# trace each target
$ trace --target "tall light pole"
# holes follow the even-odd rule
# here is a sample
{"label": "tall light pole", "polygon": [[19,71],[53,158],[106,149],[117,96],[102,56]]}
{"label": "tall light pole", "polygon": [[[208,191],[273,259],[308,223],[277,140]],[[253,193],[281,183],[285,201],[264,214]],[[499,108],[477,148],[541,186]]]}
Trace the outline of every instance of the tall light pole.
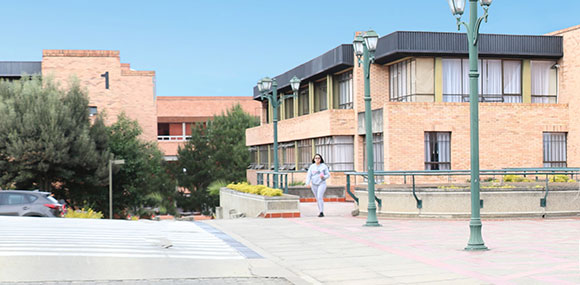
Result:
{"label": "tall light pole", "polygon": [[478,18],[477,5],[477,0],[469,0],[470,12],[469,23],[461,22],[460,18],[464,11],[465,5],[465,0],[448,0],[452,13],[457,19],[457,26],[459,31],[462,23],[466,27],[469,50],[469,63],[470,69],[469,73],[470,91],[470,132],[471,154],[471,208],[470,231],[470,236],[466,250],[487,250],[482,237],[482,225],[480,215],[480,200],[479,159],[479,143],[478,102],[479,98],[478,93],[478,48],[479,28],[483,19],[487,22],[488,9],[491,4],[492,0],[479,0],[480,3],[484,10],[484,15]]}
{"label": "tall light pole", "polygon": [[372,122],[371,97],[370,92],[370,66],[374,61],[374,53],[375,53],[379,37],[377,33],[372,30],[368,30],[363,36],[359,35],[356,36],[353,43],[356,56],[357,56],[359,67],[362,61],[364,73],[364,90],[365,112],[366,147],[366,154],[368,178],[368,200],[369,198],[367,220],[365,226],[381,226],[378,222],[376,213],[375,194],[374,162],[373,151]]}
{"label": "tall light pole", "polygon": [[112,165],[120,165],[125,164],[125,160],[109,160],[109,166],[108,164],[109,170],[109,219],[113,219],[113,191],[112,174]]}
{"label": "tall light pole", "polygon": [[279,107],[282,101],[283,100],[288,97],[296,97],[300,84],[300,80],[295,75],[290,81],[290,83],[293,93],[292,95],[288,96],[283,95],[278,98],[277,91],[277,83],[275,78],[273,79],[266,77],[258,81],[257,85],[260,95],[262,99],[266,98],[272,107],[273,111],[273,132],[274,162],[274,166],[273,187],[278,189],[278,174],[279,168],[278,151],[277,128],[277,124],[278,120],[277,116]]}

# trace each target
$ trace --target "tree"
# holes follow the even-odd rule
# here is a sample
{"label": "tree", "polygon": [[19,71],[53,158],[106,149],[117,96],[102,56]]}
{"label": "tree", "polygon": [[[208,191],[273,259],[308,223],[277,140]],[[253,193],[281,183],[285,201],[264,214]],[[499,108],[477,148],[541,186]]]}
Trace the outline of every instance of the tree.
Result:
{"label": "tree", "polygon": [[71,185],[96,184],[103,183],[104,161],[108,160],[109,154],[106,149],[106,142],[98,142],[92,135],[100,125],[93,129],[89,119],[87,93],[75,80],[67,90],[63,90],[49,79],[41,80],[37,77],[24,77],[20,80],[12,82],[4,81],[0,82],[0,173],[0,184],[2,188],[11,188],[53,190],[65,191]]}
{"label": "tree", "polygon": [[145,214],[145,208],[158,208],[161,213],[175,214],[175,183],[164,160],[161,152],[154,143],[141,141],[138,136],[143,132],[137,122],[128,118],[125,114],[120,114],[116,123],[109,127],[109,146],[116,159],[125,159],[125,165],[116,166],[113,178],[113,200],[114,212],[124,216],[129,212],[139,215]]}
{"label": "tree", "polygon": [[207,189],[210,184],[217,180],[224,180],[230,182],[241,181],[245,180],[247,166],[250,162],[250,154],[245,144],[245,129],[258,125],[258,119],[246,113],[238,103],[225,113],[214,117],[205,127],[201,124],[195,124],[192,128],[192,137],[183,147],[178,148],[178,161],[173,170],[181,186],[188,189],[190,193],[183,193],[177,203],[186,210],[197,211],[208,213],[217,205],[218,201],[217,197],[211,196]]}

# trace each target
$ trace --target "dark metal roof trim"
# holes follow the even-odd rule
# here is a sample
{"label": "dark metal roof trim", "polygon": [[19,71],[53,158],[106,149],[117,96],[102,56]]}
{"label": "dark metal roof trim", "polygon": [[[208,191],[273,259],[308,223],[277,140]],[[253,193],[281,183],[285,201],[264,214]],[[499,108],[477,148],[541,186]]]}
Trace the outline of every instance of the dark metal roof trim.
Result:
{"label": "dark metal roof trim", "polygon": [[[411,55],[418,56],[422,55],[429,56],[443,56],[454,55],[468,56],[468,50],[466,33],[420,32],[397,31],[379,39],[377,50],[375,54],[376,62],[382,64],[402,58]],[[480,34],[478,47],[479,55],[483,57],[511,57],[544,58],[557,59],[563,57],[563,37],[557,36],[515,35],[493,34]]]}
{"label": "dark metal roof trim", "polygon": [[0,77],[19,77],[24,74],[31,75],[37,75],[41,74],[41,61],[36,62],[28,61],[0,61]]}
{"label": "dark metal roof trim", "polygon": [[[289,81],[292,77],[296,76],[303,81],[308,81],[317,79],[327,74],[337,72],[353,66],[354,60],[354,52],[352,44],[343,44],[309,61],[275,77],[278,84],[278,91],[287,91],[290,87]],[[253,98],[258,100],[260,95],[256,86],[253,87]]]}

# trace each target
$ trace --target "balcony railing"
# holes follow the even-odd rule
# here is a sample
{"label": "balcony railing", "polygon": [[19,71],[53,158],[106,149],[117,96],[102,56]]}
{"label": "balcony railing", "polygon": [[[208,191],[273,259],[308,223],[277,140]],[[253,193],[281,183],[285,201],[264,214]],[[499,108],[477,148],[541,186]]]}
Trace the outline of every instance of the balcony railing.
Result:
{"label": "balcony railing", "polygon": [[183,141],[190,140],[192,136],[188,135],[161,135],[159,136],[158,137],[158,141]]}

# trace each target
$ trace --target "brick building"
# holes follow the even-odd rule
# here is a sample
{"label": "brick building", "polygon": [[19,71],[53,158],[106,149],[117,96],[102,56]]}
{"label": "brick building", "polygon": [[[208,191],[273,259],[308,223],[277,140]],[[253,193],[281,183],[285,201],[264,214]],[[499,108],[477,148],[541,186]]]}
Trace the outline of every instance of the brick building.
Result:
{"label": "brick building", "polygon": [[[580,25],[546,35],[530,36],[495,34],[481,34],[479,41],[479,86],[480,169],[496,169],[510,167],[555,167],[580,165],[580,119],[574,115],[580,108],[580,58],[578,49],[580,40]],[[468,54],[465,34],[429,32],[395,32],[380,38],[370,74],[371,87],[375,170],[403,170],[470,169]],[[357,65],[351,44],[344,44],[276,77],[281,95],[290,93],[289,79],[297,75],[302,81],[298,97],[286,99],[280,107],[278,128],[279,156],[282,170],[302,169],[308,166],[314,153],[321,153],[334,174],[330,184],[344,184],[344,171],[365,171],[364,86],[362,68]],[[246,130],[246,143],[252,151],[252,164],[248,172],[248,179],[255,183],[255,171],[272,168],[272,110],[267,102],[263,102],[263,117],[261,126]],[[254,99],[260,100],[259,91],[254,87]]]}
{"label": "brick building", "polygon": [[191,125],[194,123],[204,123],[212,119],[214,115],[219,115],[225,112],[236,104],[239,104],[245,112],[256,117],[260,117],[261,108],[261,104],[250,97],[238,97],[234,96],[222,97],[197,97],[186,96],[182,97],[157,97],[157,106],[158,134],[157,138],[160,149],[163,151],[167,160],[176,160],[178,146],[183,144],[191,134]]}
{"label": "brick building", "polygon": [[139,71],[131,69],[130,63],[121,63],[119,51],[101,50],[43,50],[43,57],[41,62],[0,62],[0,78],[11,80],[20,78],[23,74],[48,76],[65,86],[74,78],[78,79],[82,87],[87,89],[89,96],[90,115],[105,112],[107,125],[115,122],[118,115],[123,112],[130,118],[137,121],[143,130],[142,138],[149,141],[158,141],[160,149],[164,152],[167,160],[175,160],[178,145],[184,143],[190,133],[191,122],[204,122],[234,106],[238,102],[246,112],[256,116],[260,116],[261,104],[250,97],[196,97],[192,96],[176,97],[157,97],[155,93],[155,71]]}

